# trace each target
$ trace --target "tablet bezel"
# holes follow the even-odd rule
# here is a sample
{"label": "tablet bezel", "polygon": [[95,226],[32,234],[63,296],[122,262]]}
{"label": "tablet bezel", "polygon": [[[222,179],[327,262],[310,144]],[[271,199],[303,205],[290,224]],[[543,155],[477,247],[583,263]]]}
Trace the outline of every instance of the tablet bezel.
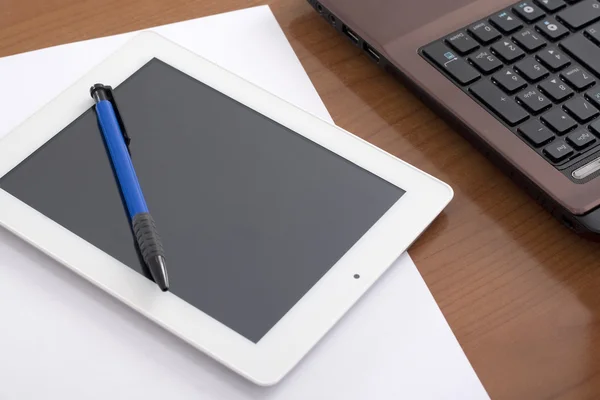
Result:
{"label": "tablet bezel", "polygon": [[6,192],[0,189],[0,224],[81,276],[190,344],[257,384],[268,386],[276,383],[284,377],[427,227],[451,200],[453,193],[449,186],[353,135],[296,107],[153,32],[144,32],[137,36],[14,130],[0,140],[0,179],[93,105],[88,93],[92,83],[103,82],[117,86],[153,58],[159,59],[337,154],[406,191],[400,199],[306,294],[258,343],[254,343],[170,293],[162,293],[151,281]]}

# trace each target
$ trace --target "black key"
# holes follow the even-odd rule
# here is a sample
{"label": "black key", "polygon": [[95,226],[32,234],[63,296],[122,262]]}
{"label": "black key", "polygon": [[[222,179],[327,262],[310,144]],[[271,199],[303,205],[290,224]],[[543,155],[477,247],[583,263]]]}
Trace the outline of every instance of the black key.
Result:
{"label": "black key", "polygon": [[529,23],[531,23],[541,18],[546,15],[543,10],[538,7],[534,4],[529,2],[521,2],[512,9],[520,18]]}
{"label": "black key", "polygon": [[547,42],[536,32],[530,29],[526,29],[519,32],[513,36],[514,41],[522,47],[529,52],[535,51],[545,46]]}
{"label": "black key", "polygon": [[514,61],[520,58],[526,54],[515,44],[508,40],[502,40],[490,47],[495,54],[499,55],[503,60],[509,63]]}
{"label": "black key", "polygon": [[509,11],[505,10],[498,13],[490,17],[490,21],[501,31],[506,34],[510,34],[523,26],[523,24]]}
{"label": "black key", "polygon": [[515,69],[529,81],[536,82],[542,79],[548,75],[549,71],[536,60],[531,57],[529,57],[515,64]]}
{"label": "black key", "polygon": [[570,60],[560,51],[553,47],[549,47],[537,53],[536,57],[544,64],[553,71],[557,71],[561,69],[570,64]]}
{"label": "black key", "polygon": [[582,68],[578,66],[571,66],[565,70],[560,74],[561,78],[578,91],[581,91],[587,89],[595,83],[595,80],[590,73],[586,71]]}
{"label": "black key", "polygon": [[482,21],[475,24],[469,27],[468,31],[478,40],[483,44],[487,44],[492,42],[502,36],[495,28],[486,22]]}
{"label": "black key", "polygon": [[548,158],[552,161],[556,163],[560,162],[566,159],[575,152],[574,151],[573,148],[562,140],[557,140],[552,143],[544,148],[544,152]]}
{"label": "black key", "polygon": [[469,61],[479,69],[483,73],[488,74],[497,70],[503,65],[501,61],[488,50],[482,50],[475,53],[469,57]]}
{"label": "black key", "polygon": [[596,121],[590,125],[589,129],[597,135],[600,135],[600,120],[598,120]]}
{"label": "black key", "polygon": [[523,88],[527,85],[526,81],[522,78],[515,72],[508,68],[505,68],[500,71],[492,76],[492,79],[502,88],[509,94],[513,93]]}
{"label": "black key", "polygon": [[576,150],[581,150],[591,145],[596,141],[596,137],[591,133],[587,130],[583,129],[572,133],[567,136],[567,140]]}
{"label": "black key", "polygon": [[464,32],[461,31],[447,37],[446,40],[449,45],[462,55],[468,54],[478,48],[479,46],[475,40],[474,40]]}
{"label": "black key", "polygon": [[566,9],[557,14],[557,16],[562,22],[573,30],[577,30],[600,19],[600,3],[595,0],[586,0],[582,2]]}
{"label": "black key", "polygon": [[428,46],[423,50],[424,54],[437,64],[442,69],[460,83],[464,85],[468,84],[478,79],[480,75],[475,69],[462,59],[457,57],[447,46],[440,42],[437,42]]}
{"label": "black key", "polygon": [[532,144],[536,147],[539,147],[551,141],[555,137],[553,133],[538,120],[534,119],[522,125],[518,129],[519,133],[523,136]]}
{"label": "black key", "polygon": [[517,100],[523,105],[532,113],[536,114],[543,111],[552,106],[552,102],[544,95],[537,90],[532,88],[530,88],[517,96]]}
{"label": "black key", "polygon": [[557,40],[569,34],[569,30],[550,16],[544,20],[539,22],[535,25],[537,30],[539,31],[550,40]]}
{"label": "black key", "polygon": [[573,35],[562,42],[561,47],[574,58],[576,59],[586,67],[596,74],[600,74],[600,48],[582,35],[578,33],[577,35]]}
{"label": "black key", "polygon": [[510,125],[513,126],[523,121],[529,117],[528,113],[511,98],[504,93],[492,83],[488,80],[481,80],[481,81],[471,86],[469,89],[473,95],[486,105]]}
{"label": "black key", "polygon": [[589,91],[585,93],[586,98],[594,104],[595,106],[600,108],[600,88],[596,86],[596,88]]}
{"label": "black key", "polygon": [[536,3],[547,12],[551,13],[561,9],[566,6],[566,3],[562,0],[535,0]]}
{"label": "black key", "polygon": [[581,97],[578,97],[574,99],[567,102],[563,107],[580,122],[584,123],[596,117],[600,112],[591,104]]}
{"label": "black key", "polygon": [[584,30],[584,35],[593,42],[597,45],[599,45],[600,43],[600,23],[597,23],[589,27]]}
{"label": "black key", "polygon": [[552,129],[557,133],[561,135],[573,129],[577,126],[577,123],[560,108],[554,108],[554,109],[541,116],[542,121],[544,122]]}
{"label": "black key", "polygon": [[550,97],[553,101],[560,102],[571,96],[574,92],[567,85],[558,78],[554,77],[545,81],[539,85],[539,88]]}

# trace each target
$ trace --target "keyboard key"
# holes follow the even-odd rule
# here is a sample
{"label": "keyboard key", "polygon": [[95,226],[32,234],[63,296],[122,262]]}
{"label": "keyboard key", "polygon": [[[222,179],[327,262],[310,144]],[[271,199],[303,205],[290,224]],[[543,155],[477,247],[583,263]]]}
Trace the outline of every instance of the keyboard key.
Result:
{"label": "keyboard key", "polygon": [[527,85],[526,81],[517,74],[512,70],[508,68],[505,68],[500,71],[492,76],[492,79],[505,91],[510,94],[518,91],[523,88]]}
{"label": "keyboard key", "polygon": [[586,93],[585,95],[588,100],[592,102],[595,106],[600,108],[600,88],[598,87],[597,87],[587,92]]}
{"label": "keyboard key", "polygon": [[598,45],[599,43],[600,45],[600,23],[597,23],[589,27],[584,30],[584,35],[592,41]]}
{"label": "keyboard key", "polygon": [[537,30],[539,31],[550,40],[557,40],[569,34],[569,30],[550,16],[543,21],[539,22],[535,25]]}
{"label": "keyboard key", "polygon": [[490,22],[496,26],[500,31],[506,34],[510,34],[523,26],[523,24],[509,11],[503,11],[494,15],[490,18]]}
{"label": "keyboard key", "polygon": [[543,9],[547,12],[551,13],[559,10],[566,6],[566,3],[562,0],[535,0],[536,3]]}
{"label": "keyboard key", "polygon": [[461,84],[465,85],[475,81],[480,77],[480,74],[466,62],[462,59],[457,57],[447,46],[440,42],[437,42],[428,46],[423,50],[424,54],[437,64],[440,68],[448,73],[452,77]]}
{"label": "keyboard key", "polygon": [[596,108],[591,104],[587,102],[584,98],[578,97],[574,99],[567,102],[564,106],[565,110],[566,110],[578,120],[582,123],[588,122],[600,114],[597,108]]}
{"label": "keyboard key", "polygon": [[550,72],[536,60],[531,57],[529,57],[515,64],[515,69],[529,81],[536,82],[546,77]]}
{"label": "keyboard key", "polygon": [[480,47],[475,40],[474,40],[464,32],[461,31],[447,37],[446,40],[449,45],[462,55],[465,55]]}
{"label": "keyboard key", "polygon": [[482,73],[487,74],[491,73],[503,66],[502,62],[488,50],[482,50],[475,53],[469,57],[469,61],[479,69]]}
{"label": "keyboard key", "polygon": [[520,104],[524,105],[531,113],[536,114],[541,112],[547,109],[552,106],[552,103],[547,97],[537,90],[532,88],[527,89],[516,97]]}
{"label": "keyboard key", "polygon": [[600,19],[600,3],[595,0],[586,0],[566,9],[557,14],[557,17],[566,25],[573,30],[577,30],[594,22]]}
{"label": "keyboard key", "polygon": [[492,26],[486,22],[479,22],[469,27],[468,31],[478,40],[482,43],[485,44],[491,43],[501,37],[501,34]]}
{"label": "keyboard key", "polygon": [[562,140],[557,140],[544,148],[544,152],[547,157],[551,160],[556,163],[560,162],[566,159],[574,153],[573,148]]}
{"label": "keyboard key", "polygon": [[558,78],[554,77],[545,81],[539,85],[539,88],[550,97],[553,101],[560,102],[571,96],[574,92],[563,82]]}
{"label": "keyboard key", "polygon": [[514,41],[527,51],[530,52],[536,51],[546,45],[547,42],[541,37],[541,35],[534,31],[529,29],[524,30],[519,32],[513,36]]}
{"label": "keyboard key", "polygon": [[522,105],[533,114],[538,114],[543,111],[547,110],[548,108],[552,107],[552,102],[542,93],[538,90],[531,88],[525,90],[517,96],[518,103]]}
{"label": "keyboard key", "polygon": [[600,74],[600,48],[582,35],[578,33],[577,35],[573,35],[562,42],[561,47],[574,58],[586,67],[596,74]]}
{"label": "keyboard key", "polygon": [[510,125],[513,126],[523,121],[529,117],[528,113],[511,98],[504,93],[492,83],[488,80],[481,80],[481,81],[473,85],[469,88],[470,92],[483,103],[487,105],[489,108]]}
{"label": "keyboard key", "polygon": [[514,61],[524,56],[525,54],[517,45],[508,40],[502,40],[491,47],[492,51],[499,56],[505,61],[509,63]]}
{"label": "keyboard key", "polygon": [[600,135],[600,120],[598,120],[596,121],[589,126],[590,130],[597,135]]}
{"label": "keyboard key", "polygon": [[543,63],[547,67],[553,71],[557,71],[561,69],[570,64],[570,60],[560,51],[553,47],[549,47],[541,51],[536,55],[537,59]]}
{"label": "keyboard key", "polygon": [[576,150],[581,150],[591,145],[597,141],[596,137],[591,133],[587,130],[583,129],[574,132],[568,135],[567,138],[568,143],[572,145]]}
{"label": "keyboard key", "polygon": [[546,15],[543,10],[534,4],[529,2],[521,2],[512,9],[520,18],[529,23],[531,23],[541,18]]}
{"label": "keyboard key", "polygon": [[554,108],[554,109],[541,116],[542,121],[548,125],[552,129],[557,133],[561,135],[573,129],[577,126],[577,123],[560,108]]}
{"label": "keyboard key", "polygon": [[582,68],[578,66],[572,66],[562,72],[560,76],[565,81],[572,87],[576,90],[579,91],[585,90],[594,84],[595,80],[590,73],[586,71]]}
{"label": "keyboard key", "polygon": [[539,147],[551,141],[555,137],[553,133],[538,120],[534,119],[522,125],[518,129],[519,133],[523,136],[532,144],[536,147]]}

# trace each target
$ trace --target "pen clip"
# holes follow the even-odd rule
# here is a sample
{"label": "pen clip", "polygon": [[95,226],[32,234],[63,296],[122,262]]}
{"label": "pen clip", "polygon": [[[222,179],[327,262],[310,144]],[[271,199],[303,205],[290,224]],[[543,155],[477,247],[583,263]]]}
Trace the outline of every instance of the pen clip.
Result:
{"label": "pen clip", "polygon": [[105,86],[108,96],[108,100],[112,103],[116,116],[118,122],[125,142],[128,147],[130,145],[131,139],[128,134],[124,123],[119,110],[114,94],[113,88],[110,86]]}

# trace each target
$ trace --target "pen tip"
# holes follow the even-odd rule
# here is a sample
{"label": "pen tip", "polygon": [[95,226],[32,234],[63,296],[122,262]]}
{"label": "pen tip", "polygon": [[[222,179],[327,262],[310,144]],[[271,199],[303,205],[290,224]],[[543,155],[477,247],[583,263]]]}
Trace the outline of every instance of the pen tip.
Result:
{"label": "pen tip", "polygon": [[160,255],[157,255],[148,262],[148,266],[151,273],[152,277],[155,282],[163,292],[168,291],[169,287],[169,281],[166,266],[166,261],[164,257]]}

